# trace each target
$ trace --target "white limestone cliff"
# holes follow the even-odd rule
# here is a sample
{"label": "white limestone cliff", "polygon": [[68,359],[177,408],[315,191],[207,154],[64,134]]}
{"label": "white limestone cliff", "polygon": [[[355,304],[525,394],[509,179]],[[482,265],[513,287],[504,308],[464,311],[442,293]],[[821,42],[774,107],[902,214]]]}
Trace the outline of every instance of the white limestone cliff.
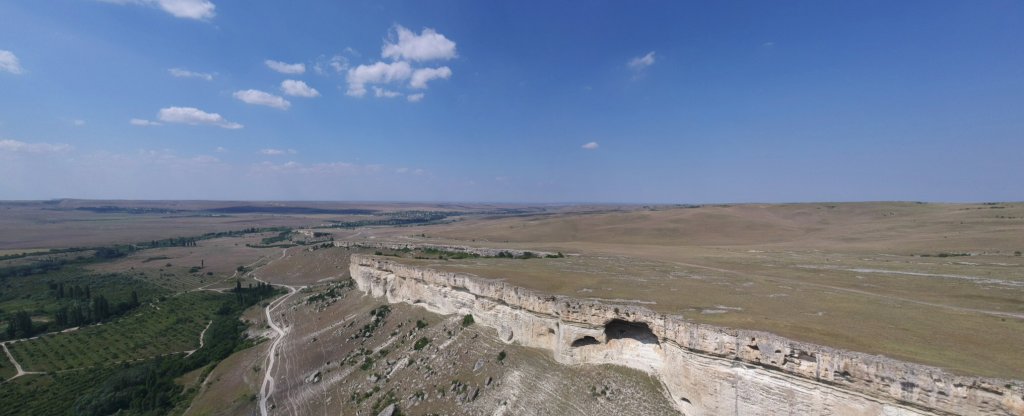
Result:
{"label": "white limestone cliff", "polygon": [[351,275],[359,289],[375,297],[418,305],[438,314],[472,314],[477,322],[496,329],[502,341],[551,350],[556,360],[567,365],[594,364],[615,364],[642,370],[659,377],[681,413],[688,415],[765,415],[788,414],[811,415],[1024,415],[1024,386],[1022,382],[953,375],[941,369],[791,340],[765,332],[733,329],[688,322],[681,317],[656,313],[645,308],[546,295],[502,282],[469,275],[415,267],[375,256],[351,255]]}

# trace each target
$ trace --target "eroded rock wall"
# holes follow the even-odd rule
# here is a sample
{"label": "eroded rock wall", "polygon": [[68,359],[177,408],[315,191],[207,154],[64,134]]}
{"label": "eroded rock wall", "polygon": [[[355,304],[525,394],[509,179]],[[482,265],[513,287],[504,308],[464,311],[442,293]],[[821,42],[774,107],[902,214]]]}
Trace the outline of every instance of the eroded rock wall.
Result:
{"label": "eroded rock wall", "polygon": [[352,255],[351,275],[360,289],[376,297],[386,297],[389,302],[408,302],[441,314],[472,314],[478,323],[495,328],[503,341],[551,350],[556,360],[566,364],[614,364],[639,369],[659,377],[678,409],[686,415],[773,415],[777,414],[884,415],[956,414],[999,415],[1024,415],[1024,386],[1021,382],[958,376],[931,367],[795,341],[764,332],[723,328],[684,321],[682,317],[657,313],[634,305],[617,305],[542,294],[502,282],[469,275],[414,267],[374,256]]}

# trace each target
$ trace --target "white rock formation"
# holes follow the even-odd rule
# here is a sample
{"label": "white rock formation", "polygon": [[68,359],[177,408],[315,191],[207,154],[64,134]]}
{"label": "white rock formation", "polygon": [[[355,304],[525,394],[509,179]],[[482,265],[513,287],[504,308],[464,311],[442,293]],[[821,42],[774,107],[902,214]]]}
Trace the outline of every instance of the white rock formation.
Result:
{"label": "white rock formation", "polygon": [[350,273],[360,289],[373,296],[418,305],[438,314],[472,314],[478,323],[495,328],[503,341],[551,350],[556,360],[566,364],[613,364],[639,369],[659,377],[682,414],[690,415],[917,415],[950,414],[989,415],[1024,415],[1024,382],[957,376],[937,368],[897,361],[887,358],[794,341],[765,332],[731,329],[688,322],[678,316],[659,314],[642,307],[617,305],[543,294],[501,282],[468,275],[414,267],[374,256],[352,255]]}

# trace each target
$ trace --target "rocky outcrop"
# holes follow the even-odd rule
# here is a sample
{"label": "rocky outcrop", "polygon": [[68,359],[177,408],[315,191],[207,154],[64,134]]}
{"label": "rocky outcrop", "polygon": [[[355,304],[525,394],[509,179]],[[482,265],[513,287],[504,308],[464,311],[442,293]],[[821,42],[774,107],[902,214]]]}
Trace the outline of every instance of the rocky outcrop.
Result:
{"label": "rocky outcrop", "polygon": [[759,331],[739,330],[687,322],[680,316],[660,314],[639,306],[611,304],[547,295],[501,282],[464,274],[420,268],[373,256],[352,255],[351,274],[360,290],[377,297],[386,297],[389,302],[408,302],[441,314],[472,314],[477,322],[495,328],[503,341],[551,350],[557,361],[567,364],[615,364],[642,370],[659,377],[680,412],[689,415],[772,415],[776,414],[855,415],[924,415],[933,414],[1024,415],[1024,382],[957,376],[936,368],[796,341]]}

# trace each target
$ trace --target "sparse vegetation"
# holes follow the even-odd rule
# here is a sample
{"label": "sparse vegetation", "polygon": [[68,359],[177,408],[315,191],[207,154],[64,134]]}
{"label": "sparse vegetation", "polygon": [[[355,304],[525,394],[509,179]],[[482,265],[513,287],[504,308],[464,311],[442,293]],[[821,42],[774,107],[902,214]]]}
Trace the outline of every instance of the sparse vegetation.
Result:
{"label": "sparse vegetation", "polygon": [[473,315],[469,314],[466,314],[462,320],[461,324],[463,328],[473,325],[475,321]]}
{"label": "sparse vegetation", "polygon": [[360,337],[367,338],[373,335],[374,331],[382,325],[384,320],[390,312],[390,306],[385,304],[378,307],[370,311],[371,321],[363,326],[363,328],[352,337],[355,338]]}

